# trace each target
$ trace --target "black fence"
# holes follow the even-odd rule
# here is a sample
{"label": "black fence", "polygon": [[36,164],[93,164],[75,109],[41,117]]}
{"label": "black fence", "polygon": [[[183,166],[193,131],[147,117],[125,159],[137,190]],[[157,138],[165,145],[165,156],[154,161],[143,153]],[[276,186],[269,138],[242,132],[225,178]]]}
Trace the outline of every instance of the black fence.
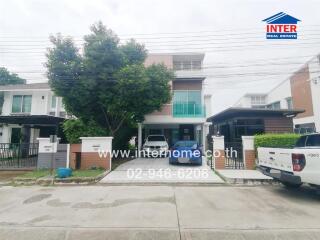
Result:
{"label": "black fence", "polygon": [[225,145],[225,168],[228,169],[244,169],[243,152],[242,142],[226,142]]}
{"label": "black fence", "polygon": [[0,169],[26,168],[34,168],[37,166],[38,150],[38,143],[22,143],[18,144],[10,143],[0,143]]}

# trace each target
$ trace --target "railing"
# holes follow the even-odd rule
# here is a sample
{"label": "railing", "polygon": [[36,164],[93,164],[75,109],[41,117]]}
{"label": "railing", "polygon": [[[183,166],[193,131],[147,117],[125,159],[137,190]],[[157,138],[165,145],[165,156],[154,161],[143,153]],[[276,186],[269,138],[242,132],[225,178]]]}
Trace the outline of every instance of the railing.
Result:
{"label": "railing", "polygon": [[242,142],[226,142],[225,145],[225,168],[228,169],[244,169],[243,155],[243,151]]}
{"label": "railing", "polygon": [[36,167],[37,163],[38,151],[38,143],[22,143],[18,144],[12,143],[0,143],[0,168],[4,169],[7,168],[32,168]]}
{"label": "railing", "polygon": [[205,108],[203,105],[192,103],[173,103],[173,117],[205,117]]}

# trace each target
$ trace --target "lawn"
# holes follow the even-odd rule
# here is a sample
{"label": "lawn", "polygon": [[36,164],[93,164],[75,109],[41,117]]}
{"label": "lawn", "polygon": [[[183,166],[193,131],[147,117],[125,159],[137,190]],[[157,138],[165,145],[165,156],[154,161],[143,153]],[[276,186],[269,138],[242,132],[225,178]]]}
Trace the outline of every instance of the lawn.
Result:
{"label": "lawn", "polygon": [[23,175],[20,175],[19,178],[35,178],[35,179],[43,177],[50,175],[50,170],[33,170],[35,171],[28,172]]}
{"label": "lawn", "polygon": [[[71,177],[95,177],[103,173],[105,171],[102,169],[96,169],[94,170],[74,170]],[[30,172],[29,172],[19,176],[19,178],[35,178],[35,179],[47,176],[50,176],[50,170],[35,170]]]}
{"label": "lawn", "polygon": [[74,170],[72,173],[72,177],[95,177],[103,173],[106,170],[100,169],[97,169],[93,170]]}

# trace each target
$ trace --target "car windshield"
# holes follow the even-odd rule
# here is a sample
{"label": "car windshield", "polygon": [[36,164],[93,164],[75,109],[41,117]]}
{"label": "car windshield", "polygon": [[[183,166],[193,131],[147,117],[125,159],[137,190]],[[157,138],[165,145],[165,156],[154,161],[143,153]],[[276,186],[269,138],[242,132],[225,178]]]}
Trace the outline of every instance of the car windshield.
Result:
{"label": "car windshield", "polygon": [[175,147],[193,147],[197,145],[197,142],[195,141],[181,141],[177,142],[174,146]]}
{"label": "car windshield", "polygon": [[148,136],[148,141],[166,141],[164,136],[158,135],[154,135],[156,136]]}

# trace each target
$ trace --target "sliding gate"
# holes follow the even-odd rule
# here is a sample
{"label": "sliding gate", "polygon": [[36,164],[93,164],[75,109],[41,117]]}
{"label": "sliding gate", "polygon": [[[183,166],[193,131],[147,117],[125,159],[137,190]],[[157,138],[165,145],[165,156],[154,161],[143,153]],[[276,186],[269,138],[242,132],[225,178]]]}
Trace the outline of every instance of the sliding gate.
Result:
{"label": "sliding gate", "polygon": [[226,142],[225,145],[225,168],[228,169],[244,169],[243,152],[242,142]]}

